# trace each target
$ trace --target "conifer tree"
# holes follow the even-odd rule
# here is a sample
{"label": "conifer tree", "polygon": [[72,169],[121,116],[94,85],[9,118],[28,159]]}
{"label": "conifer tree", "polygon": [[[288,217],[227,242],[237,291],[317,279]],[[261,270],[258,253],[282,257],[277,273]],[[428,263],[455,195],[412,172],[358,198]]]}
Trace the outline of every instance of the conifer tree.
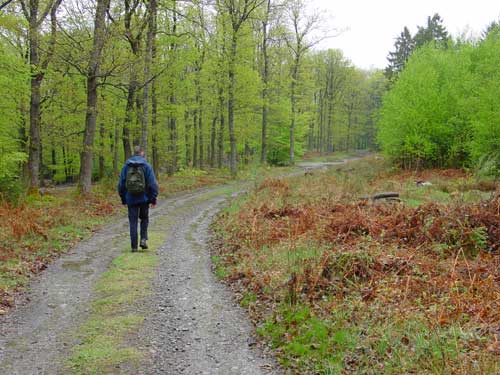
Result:
{"label": "conifer tree", "polygon": [[394,81],[399,73],[402,71],[406,63],[409,58],[415,47],[415,43],[413,38],[408,28],[405,26],[403,30],[400,35],[396,39],[394,52],[390,52],[388,58],[389,64],[385,71],[386,76],[389,80]]}
{"label": "conifer tree", "polygon": [[448,32],[443,24],[443,21],[439,14],[435,13],[431,18],[430,15],[427,19],[427,24],[425,27],[419,26],[416,34],[414,38],[415,47],[418,48],[430,42],[434,42],[436,47],[446,47],[447,42],[449,38]]}

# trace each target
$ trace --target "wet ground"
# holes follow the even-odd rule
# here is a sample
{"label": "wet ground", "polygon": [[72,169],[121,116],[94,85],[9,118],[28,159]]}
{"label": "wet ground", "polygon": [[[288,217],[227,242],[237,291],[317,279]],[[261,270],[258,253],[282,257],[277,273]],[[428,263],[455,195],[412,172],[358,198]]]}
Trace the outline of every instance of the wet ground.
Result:
{"label": "wet ground", "polygon": [[[129,374],[235,374],[278,374],[274,360],[266,356],[257,346],[253,336],[253,328],[243,310],[235,303],[229,290],[213,277],[207,244],[209,224],[213,216],[234,192],[241,190],[241,186],[208,189],[166,200],[151,212],[151,231],[161,231],[167,238],[158,251],[160,262],[152,296],[142,308],[146,321],[138,337],[132,339],[138,347],[147,353],[146,361],[138,368],[129,370]],[[78,344],[75,332],[88,315],[88,307],[93,297],[93,287],[100,276],[109,266],[110,262],[128,246],[128,226],[125,218],[105,227],[88,240],[82,242],[55,262],[32,282],[30,291],[13,311],[0,319],[0,371],[1,375],[68,374],[65,362],[71,348]]]}

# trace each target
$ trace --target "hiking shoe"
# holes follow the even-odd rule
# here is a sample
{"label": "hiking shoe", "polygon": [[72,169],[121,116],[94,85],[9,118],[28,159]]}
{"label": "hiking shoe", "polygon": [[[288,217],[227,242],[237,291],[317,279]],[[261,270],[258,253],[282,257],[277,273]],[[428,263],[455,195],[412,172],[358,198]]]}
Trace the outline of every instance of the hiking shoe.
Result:
{"label": "hiking shoe", "polygon": [[132,247],[131,252],[133,252],[133,253],[138,251],[138,249],[137,248],[133,248]]}
{"label": "hiking shoe", "polygon": [[148,249],[148,247],[145,239],[141,239],[140,243],[140,247],[143,249]]}

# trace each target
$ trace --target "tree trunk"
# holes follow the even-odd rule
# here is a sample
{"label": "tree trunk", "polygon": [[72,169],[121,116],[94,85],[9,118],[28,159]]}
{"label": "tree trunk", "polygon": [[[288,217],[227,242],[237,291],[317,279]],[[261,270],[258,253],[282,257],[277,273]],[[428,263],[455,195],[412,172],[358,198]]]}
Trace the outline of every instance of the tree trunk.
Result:
{"label": "tree trunk", "polygon": [[314,120],[311,119],[310,121],[308,137],[308,151],[312,151],[314,147],[314,134],[315,124]]}
{"label": "tree trunk", "polygon": [[[24,98],[21,98],[19,107],[20,117],[20,121],[18,130],[19,144],[19,149],[29,155],[29,148],[28,150],[29,141],[27,133],[27,120],[29,115],[25,100]],[[22,179],[23,183],[27,183],[30,175],[28,165],[28,163],[22,162]]]}
{"label": "tree trunk", "polygon": [[231,152],[230,159],[230,169],[232,177],[236,177],[237,171],[236,139],[234,127],[234,114],[235,92],[235,70],[237,47],[237,37],[236,32],[233,32],[232,40],[231,45],[229,66],[228,73],[229,80],[228,89],[228,120],[229,136]]}
{"label": "tree trunk", "polygon": [[198,125],[198,114],[197,110],[195,110],[193,116],[193,166],[194,168],[198,167],[198,133],[197,129]]}
{"label": "tree trunk", "polygon": [[139,60],[139,56],[141,51],[142,34],[146,25],[140,18],[137,23],[141,25],[136,31],[133,25],[133,16],[137,15],[136,11],[138,4],[133,4],[129,1],[125,1],[124,28],[124,34],[128,41],[134,58],[130,67],[130,75],[128,89],[124,123],[123,128],[123,144],[125,161],[132,156],[132,144],[134,144],[133,137],[136,138],[136,134],[131,133],[133,118],[139,118],[138,110],[133,107],[139,100],[137,93],[139,85],[138,80],[138,74],[136,64]]}
{"label": "tree trunk", "polygon": [[327,109],[328,107],[327,138],[326,146],[327,148],[326,152],[333,152],[334,147],[333,146],[333,103],[329,98],[328,105]]}
{"label": "tree trunk", "polygon": [[334,78],[333,77],[334,73],[332,67],[329,67],[330,71],[328,72],[327,93],[327,99],[328,103],[327,110],[328,110],[327,115],[327,152],[331,153],[334,149],[333,144],[333,124],[334,102],[334,91],[333,93],[334,87],[333,82]]}
{"label": "tree trunk", "polygon": [[[152,130],[152,166],[156,176],[160,175],[159,174],[159,161],[158,138],[158,106],[157,87],[156,80],[152,82],[151,94],[152,96],[152,118],[151,122]],[[153,59],[154,62],[154,56]]]}
{"label": "tree trunk", "polygon": [[213,168],[215,167],[216,159],[216,130],[217,120],[218,120],[217,116],[214,116],[212,122],[211,130],[210,147],[210,167]]}
{"label": "tree trunk", "polygon": [[199,168],[203,168],[204,164],[204,147],[203,126],[203,115],[202,102],[200,99],[200,106],[198,123],[199,133],[199,163],[198,161]]}
{"label": "tree trunk", "polygon": [[185,166],[190,168],[191,164],[191,160],[190,139],[190,129],[189,112],[185,111],[184,119],[185,127]]}
{"label": "tree trunk", "polygon": [[217,164],[219,169],[223,167],[224,145],[224,138],[225,120],[225,116],[223,90],[221,87],[219,90],[219,113],[220,117],[219,122],[218,142]]}
{"label": "tree trunk", "polygon": [[56,148],[54,144],[54,142],[52,142],[51,147],[51,155],[52,169],[51,178],[53,179],[56,174],[56,173],[57,159]]}
{"label": "tree trunk", "polygon": [[249,146],[248,141],[245,141],[244,150],[244,161],[245,165],[248,165],[251,153],[251,150]]}
{"label": "tree trunk", "polygon": [[262,75],[263,86],[262,93],[262,117],[261,140],[261,163],[265,164],[267,161],[267,134],[268,112],[268,95],[269,73],[268,39],[268,23],[270,14],[271,0],[267,0],[267,5],[265,19],[262,23],[262,33],[263,31],[262,44],[263,70]]}
{"label": "tree trunk", "polygon": [[151,76],[151,66],[154,35],[155,33],[156,4],[156,0],[149,0],[148,34],[147,32],[144,74],[145,83],[143,90],[143,104],[142,121],[141,144],[142,147],[146,156],[148,152],[148,138],[149,116],[149,92]]}
{"label": "tree trunk", "polygon": [[29,186],[31,192],[36,192],[40,186],[40,96],[40,92],[41,82],[43,78],[42,72],[39,71],[40,66],[39,55],[38,7],[39,3],[38,0],[32,0],[29,4],[29,28],[28,32],[29,42],[29,49],[31,72],[31,82],[30,113],[29,150],[28,165],[30,177]]}
{"label": "tree trunk", "polygon": [[292,75],[291,90],[290,100],[291,98],[291,113],[290,136],[290,163],[294,166],[295,160],[295,133],[296,111],[296,97],[295,95],[298,72],[299,59],[297,57],[294,64]]}
{"label": "tree trunk", "polygon": [[119,148],[118,146],[120,134],[118,125],[115,121],[114,137],[113,152],[113,176],[117,176],[119,172],[118,168]]}
{"label": "tree trunk", "polygon": [[[28,156],[29,186],[30,192],[37,192],[40,186],[41,142],[41,132],[40,128],[41,118],[41,97],[40,90],[45,71],[53,54],[55,46],[56,20],[56,11],[62,0],[54,0],[47,4],[44,12],[39,17],[39,0],[30,0],[27,7],[25,0],[21,0],[21,6],[25,17],[28,22],[29,63],[31,68],[30,95],[30,122]],[[40,63],[39,37],[39,28],[49,13],[49,9],[51,18],[51,37],[49,47],[45,61]]]}
{"label": "tree trunk", "polygon": [[93,154],[97,115],[97,98],[98,80],[100,69],[100,58],[104,44],[105,34],[105,22],[106,12],[109,6],[110,0],[97,0],[94,28],[93,46],[90,58],[87,76],[87,105],[83,145],[83,149],[81,155],[79,187],[80,192],[85,195],[91,192]]}
{"label": "tree trunk", "polygon": [[128,88],[127,100],[125,114],[125,121],[124,121],[122,137],[124,152],[125,160],[129,159],[132,155],[131,137],[130,128],[131,127],[134,108],[135,97],[137,86],[137,78],[134,69],[131,69],[131,74],[129,83]]}
{"label": "tree trunk", "polygon": [[143,99],[141,89],[139,85],[138,85],[136,93],[135,102],[135,125],[133,129],[133,145],[141,145],[142,133],[141,134],[142,128],[142,121],[143,103]]}
{"label": "tree trunk", "polygon": [[69,171],[68,164],[67,160],[65,147],[64,144],[61,146],[62,152],[63,161],[65,177],[65,182],[67,182],[69,178]]}
{"label": "tree trunk", "polygon": [[[172,108],[170,116],[168,120],[169,137],[168,154],[168,163],[167,172],[170,177],[177,171],[178,165],[178,135],[176,114],[174,109],[177,101],[176,96],[176,92],[174,84],[177,77],[173,77],[171,91],[169,100]],[[176,35],[177,23],[176,0],[173,0],[172,23],[172,35]],[[175,54],[177,47],[176,40],[174,37],[170,46],[172,54]],[[188,137],[186,137],[186,163],[188,160]],[[187,125],[188,112],[186,110],[186,127]],[[186,133],[187,135],[187,128]]]}
{"label": "tree trunk", "polygon": [[104,154],[105,148],[104,144],[105,130],[104,122],[102,120],[100,123],[99,135],[100,137],[99,158],[99,168],[98,173],[100,181],[104,178],[105,172],[105,163]]}
{"label": "tree trunk", "polygon": [[350,149],[351,137],[352,121],[353,109],[353,105],[350,105],[348,109],[348,127],[346,143],[346,151],[349,151]]}
{"label": "tree trunk", "polygon": [[[31,77],[30,118],[30,134],[28,167],[30,176],[30,191],[34,192],[37,191],[40,186],[40,145],[41,141],[40,132],[40,92],[41,80],[38,74]],[[37,64],[32,61],[38,57],[36,57],[37,53],[31,53],[32,66]],[[29,44],[33,45],[33,42]],[[38,49],[38,46],[34,48]]]}
{"label": "tree trunk", "polygon": [[[177,171],[177,120],[174,114],[172,114],[168,121],[170,121],[168,125],[170,136],[170,143],[168,147],[169,155],[169,159],[168,175],[171,176]],[[173,92],[170,96],[170,104],[175,107],[176,101],[175,94]],[[186,147],[186,155],[188,155],[188,150]]]}

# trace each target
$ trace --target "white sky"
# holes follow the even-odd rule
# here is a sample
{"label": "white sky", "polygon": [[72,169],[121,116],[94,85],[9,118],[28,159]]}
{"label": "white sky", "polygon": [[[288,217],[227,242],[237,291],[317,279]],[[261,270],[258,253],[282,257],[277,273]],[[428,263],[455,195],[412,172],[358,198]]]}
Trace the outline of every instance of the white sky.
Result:
{"label": "white sky", "polygon": [[406,25],[414,35],[418,26],[426,25],[427,16],[431,16],[435,13],[439,13],[449,33],[456,35],[473,32],[476,36],[492,21],[500,19],[500,0],[372,0],[310,0],[313,8],[325,11],[331,27],[346,29],[341,35],[322,42],[318,47],[322,49],[331,48],[337,48],[343,50],[346,57],[350,59],[355,65],[361,68],[384,68],[387,64],[386,56],[393,48],[395,39]]}

